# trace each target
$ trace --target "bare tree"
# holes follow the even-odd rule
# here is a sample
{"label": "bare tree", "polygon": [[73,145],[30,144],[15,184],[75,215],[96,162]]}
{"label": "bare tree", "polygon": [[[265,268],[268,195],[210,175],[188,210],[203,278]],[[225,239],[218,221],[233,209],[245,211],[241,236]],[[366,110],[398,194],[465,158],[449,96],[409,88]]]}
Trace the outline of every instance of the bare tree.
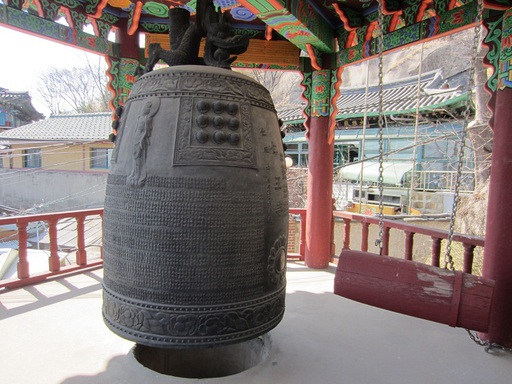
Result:
{"label": "bare tree", "polygon": [[300,105],[300,100],[294,100],[291,96],[294,94],[293,89],[298,86],[301,80],[300,74],[295,72],[271,70],[244,70],[242,73],[254,79],[266,88],[271,94],[276,109],[280,110],[295,106]]}
{"label": "bare tree", "polygon": [[88,68],[93,80],[94,86],[98,93],[98,97],[99,107],[102,111],[108,111],[109,109],[110,94],[107,89],[108,82],[108,78],[106,74],[107,66],[104,57],[98,57],[98,62],[95,64],[90,61],[88,57],[86,57],[87,65]]}
{"label": "bare tree", "polygon": [[475,118],[468,128],[468,135],[475,152],[475,166],[477,186],[485,184],[490,176],[490,171],[492,150],[493,132],[489,125],[489,121],[491,117],[491,113],[487,106],[491,96],[486,92],[484,88],[487,81],[487,69],[482,61],[489,50],[481,43],[485,35],[483,28],[479,39],[480,45],[475,62],[475,76],[474,80],[475,84],[474,100],[475,108]]}
{"label": "bare tree", "polygon": [[109,111],[107,85],[108,79],[105,73],[106,68],[106,64],[102,63],[103,58],[99,57],[98,63],[93,64],[87,59],[84,66],[80,67],[66,68],[59,68],[51,67],[42,73],[37,86],[37,90],[45,101],[52,114],[60,114],[73,112],[82,113],[105,111]]}
{"label": "bare tree", "polygon": [[[491,117],[491,113],[487,106],[490,98],[484,88],[485,84],[488,79],[487,74],[487,70],[483,63],[483,59],[487,52],[487,48],[481,43],[485,33],[482,28],[480,39],[480,46],[475,63],[475,91],[473,94],[473,102],[475,106],[475,115],[474,120],[468,125],[468,136],[475,155],[475,192],[471,195],[462,197],[458,213],[458,220],[456,224],[458,231],[478,236],[485,236],[489,181],[490,179],[493,138],[493,132],[489,125],[489,121]],[[482,264],[482,253],[481,250],[476,253],[475,264],[476,271],[479,272]]]}

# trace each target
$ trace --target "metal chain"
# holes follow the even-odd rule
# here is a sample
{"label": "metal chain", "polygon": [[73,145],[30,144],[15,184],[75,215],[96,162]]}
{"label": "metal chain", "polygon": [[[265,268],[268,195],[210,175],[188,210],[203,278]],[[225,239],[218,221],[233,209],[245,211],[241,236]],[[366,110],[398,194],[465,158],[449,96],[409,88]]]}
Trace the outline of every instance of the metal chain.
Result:
{"label": "metal chain", "polygon": [[512,353],[512,348],[505,347],[495,343],[491,343],[490,341],[483,340],[475,333],[468,329],[466,329],[471,340],[480,346],[484,347],[485,352],[490,353],[495,353],[496,351],[501,352]]}
{"label": "metal chain", "polygon": [[451,254],[452,248],[452,244],[455,228],[456,215],[460,198],[460,187],[464,162],[465,142],[466,141],[473,91],[475,84],[475,67],[478,53],[483,16],[483,0],[477,0],[477,22],[473,39],[471,62],[469,73],[468,94],[465,106],[463,122],[463,128],[460,136],[454,194],[450,220],[449,231],[448,235],[444,260],[445,264],[445,268],[455,272],[453,257]]}
{"label": "metal chain", "polygon": [[[464,112],[463,129],[461,133],[458,155],[457,170],[455,183],[454,196],[451,215],[449,233],[446,249],[445,260],[445,269],[455,270],[454,262],[451,253],[451,246],[453,238],[455,225],[456,213],[458,208],[460,187],[463,164],[465,143],[466,138],[473,92],[475,85],[475,68],[478,55],[478,51],[480,43],[480,36],[483,20],[483,0],[477,0],[477,21],[473,38],[473,43],[471,61],[472,64],[469,73],[468,95]],[[472,332],[470,329],[466,329],[471,340],[477,344],[485,348],[486,353],[493,353],[497,351],[512,353],[512,348],[505,347],[487,340],[482,340],[477,333]]]}
{"label": "metal chain", "polygon": [[[468,97],[466,101],[463,129],[461,133],[454,193],[454,198],[451,215],[449,233],[446,249],[445,260],[445,269],[455,270],[453,259],[451,255],[451,245],[454,233],[456,213],[458,207],[460,186],[464,157],[465,142],[467,134],[472,96],[473,86],[474,88],[475,65],[478,53],[479,40],[483,16],[483,0],[477,0],[477,16],[478,18],[473,41],[472,59],[472,63],[469,74]],[[383,154],[384,150],[383,145],[383,132],[385,123],[383,109],[383,32],[382,28],[383,22],[383,14],[382,1],[379,1],[378,16],[378,54],[379,98],[379,114],[378,118],[379,132],[379,174],[378,178],[379,198],[379,236],[375,243],[379,248],[382,255],[383,243]],[[512,348],[508,348],[491,342],[482,340],[470,330],[466,329],[471,339],[479,345],[485,347],[485,351],[491,353],[498,351],[512,353]]]}
{"label": "metal chain", "polygon": [[375,242],[375,245],[379,247],[379,252],[382,256],[383,248],[383,232],[384,228],[383,209],[383,171],[384,173],[383,163],[384,143],[383,136],[384,124],[383,101],[383,54],[384,46],[383,41],[384,37],[383,24],[384,19],[383,8],[383,1],[379,1],[378,12],[378,70],[379,92],[379,99],[378,103],[379,113],[378,117],[379,135],[379,172],[378,179],[379,201],[379,229],[378,238]]}

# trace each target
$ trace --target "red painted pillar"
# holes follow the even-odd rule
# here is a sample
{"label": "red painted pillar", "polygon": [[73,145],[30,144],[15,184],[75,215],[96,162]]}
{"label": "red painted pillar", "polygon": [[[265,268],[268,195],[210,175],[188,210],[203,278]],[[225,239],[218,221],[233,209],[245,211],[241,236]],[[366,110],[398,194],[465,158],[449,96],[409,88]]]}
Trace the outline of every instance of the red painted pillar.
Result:
{"label": "red painted pillar", "polygon": [[307,136],[309,140],[308,155],[308,177],[305,262],[309,268],[328,268],[332,255],[331,243],[332,239],[332,212],[333,208],[332,191],[334,144],[334,137],[335,119],[337,112],[336,101],[339,95],[339,87],[341,83],[342,67],[334,71],[327,69],[321,69],[315,66],[313,71],[311,66],[304,74],[304,79],[302,85],[306,88],[305,95],[309,103],[305,111],[308,117],[306,121]]}
{"label": "red painted pillar", "polygon": [[483,338],[507,347],[512,347],[512,205],[509,200],[512,195],[512,136],[512,88],[505,88],[501,90],[497,90],[495,95],[494,122],[493,126],[494,134],[491,173],[488,197],[487,219],[483,268],[483,277],[495,280],[495,284],[492,305],[489,332]]}
{"label": "red painted pillar", "polygon": [[310,123],[310,131],[308,153],[308,184],[306,232],[306,244],[305,261],[307,266],[311,268],[327,268],[331,257],[331,231],[332,209],[332,187],[333,169],[334,141],[329,142],[328,138],[329,130],[329,117],[312,117]]}
{"label": "red painted pillar", "polygon": [[[509,201],[512,191],[512,137],[512,85],[510,67],[512,60],[510,53],[510,42],[512,38],[510,27],[512,23],[512,7],[504,12],[501,22],[501,28],[494,28],[494,38],[485,41],[489,48],[500,52],[499,61],[494,69],[497,73],[497,82],[489,105],[494,114],[490,123],[494,133],[490,181],[489,185],[487,215],[483,268],[483,277],[491,279],[495,281],[488,333],[481,335],[482,339],[508,347],[512,347],[512,206]],[[500,39],[496,39],[496,31],[501,33]]]}

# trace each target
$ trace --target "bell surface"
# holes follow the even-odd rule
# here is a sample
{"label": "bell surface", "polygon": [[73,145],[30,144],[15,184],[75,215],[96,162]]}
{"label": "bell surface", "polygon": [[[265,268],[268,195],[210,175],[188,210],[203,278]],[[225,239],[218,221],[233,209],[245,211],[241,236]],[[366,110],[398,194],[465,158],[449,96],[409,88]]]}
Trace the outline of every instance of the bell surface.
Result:
{"label": "bell surface", "polygon": [[269,93],[264,87],[247,76],[224,69],[202,66],[175,66],[151,72],[140,77],[133,87],[122,114],[107,184],[104,217],[104,287],[103,318],[108,327],[120,336],[144,345],[169,348],[203,348],[245,341],[266,333],[280,322],[284,314],[288,225],[288,195],[284,157],[277,115]]}

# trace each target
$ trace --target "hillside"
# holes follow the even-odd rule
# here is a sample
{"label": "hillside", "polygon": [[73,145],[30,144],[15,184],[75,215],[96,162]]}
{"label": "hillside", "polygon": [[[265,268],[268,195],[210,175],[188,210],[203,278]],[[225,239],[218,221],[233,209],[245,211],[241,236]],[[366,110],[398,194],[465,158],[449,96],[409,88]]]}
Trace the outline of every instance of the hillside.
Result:
{"label": "hillside", "polygon": [[[433,70],[442,69],[444,78],[450,77],[470,67],[473,38],[473,29],[409,47],[384,55],[383,62],[384,75],[383,82],[389,82],[406,77],[419,75],[420,69],[420,61],[423,54],[423,59],[421,63],[421,72],[428,72]],[[366,85],[367,69],[367,62],[362,62],[354,65],[348,66],[343,73],[342,82],[342,87],[360,87]],[[369,86],[378,84],[378,59],[369,60],[370,71]]]}

